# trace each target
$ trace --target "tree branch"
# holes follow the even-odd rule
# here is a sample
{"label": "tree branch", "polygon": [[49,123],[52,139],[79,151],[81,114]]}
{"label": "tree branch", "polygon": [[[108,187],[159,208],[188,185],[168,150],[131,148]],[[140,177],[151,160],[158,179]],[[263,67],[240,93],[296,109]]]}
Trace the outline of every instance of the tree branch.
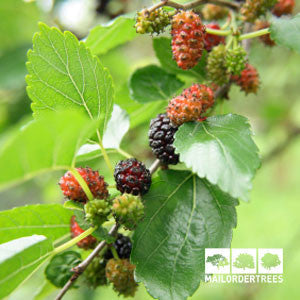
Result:
{"label": "tree branch", "polygon": [[156,159],[152,164],[149,169],[151,175],[153,175],[153,173],[157,170],[161,163],[160,164],[160,160]]}
{"label": "tree branch", "polygon": [[268,162],[285,151],[288,147],[296,138],[300,136],[300,127],[296,127],[292,130],[291,130],[284,142],[283,142],[277,146],[273,149],[267,154],[262,158],[262,163],[264,163]]}
{"label": "tree branch", "polygon": [[168,0],[164,0],[149,8],[148,11],[151,12],[161,7],[166,6],[172,7],[176,9],[180,9],[185,10],[191,9],[201,5],[210,3],[213,4],[227,7],[231,9],[235,9],[236,10],[240,8],[240,4],[235,2],[231,2],[224,0],[196,0],[189,3],[183,4],[177,3],[173,1]]}
{"label": "tree branch", "polygon": [[[65,285],[55,299],[55,300],[59,300],[62,299],[65,294],[73,284],[78,278],[85,270],[92,261],[106,245],[106,241],[101,241],[97,246],[91,253],[88,257],[72,270],[74,273],[70,279]],[[118,225],[116,223],[111,229],[109,232],[109,235],[113,236],[117,233],[118,229]]]}

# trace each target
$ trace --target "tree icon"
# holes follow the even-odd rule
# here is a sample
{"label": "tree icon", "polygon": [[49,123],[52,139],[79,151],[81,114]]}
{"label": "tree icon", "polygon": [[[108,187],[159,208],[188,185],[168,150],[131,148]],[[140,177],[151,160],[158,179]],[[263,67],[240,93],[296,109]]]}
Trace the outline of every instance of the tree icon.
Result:
{"label": "tree icon", "polygon": [[262,263],[262,266],[266,269],[270,270],[270,269],[280,265],[281,263],[281,262],[277,254],[266,253],[261,259]]}
{"label": "tree icon", "polygon": [[219,254],[216,254],[212,256],[208,256],[206,260],[207,263],[211,263],[213,266],[217,266],[218,270],[221,267],[223,267],[229,264],[228,260],[223,255]]}
{"label": "tree icon", "polygon": [[246,268],[253,269],[255,268],[254,262],[254,259],[252,255],[245,253],[241,253],[236,259],[233,264],[234,267],[243,269],[244,271]]}

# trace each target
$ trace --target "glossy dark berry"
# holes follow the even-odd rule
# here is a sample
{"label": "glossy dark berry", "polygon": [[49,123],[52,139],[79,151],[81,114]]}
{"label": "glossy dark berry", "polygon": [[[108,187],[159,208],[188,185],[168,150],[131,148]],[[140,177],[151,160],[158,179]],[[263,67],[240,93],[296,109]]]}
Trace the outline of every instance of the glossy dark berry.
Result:
{"label": "glossy dark berry", "polygon": [[[85,181],[94,197],[98,199],[104,199],[108,197],[107,183],[104,182],[104,178],[99,175],[98,171],[93,171],[91,168],[87,167],[85,168],[78,168],[76,169]],[[66,174],[60,178],[59,184],[62,191],[65,196],[74,201],[83,202],[85,203],[88,200],[86,195],[82,188],[76,179],[69,170]]]}
{"label": "glossy dark berry", "polygon": [[175,153],[175,149],[173,145],[174,139],[174,135],[178,128],[172,124],[171,120],[167,116],[166,114],[159,114],[157,117],[151,120],[149,134],[148,132],[149,139],[149,143],[153,153],[162,163],[166,165],[171,164],[176,165],[179,161],[179,155]]}
{"label": "glossy dark berry", "polygon": [[[118,236],[116,240],[113,244],[112,246],[115,248],[120,259],[129,259],[131,253],[132,247],[132,243],[130,238],[121,234],[118,234]],[[107,261],[108,260],[114,257],[110,249],[109,249],[105,252],[104,257]]]}
{"label": "glossy dark berry", "polygon": [[116,182],[117,188],[121,193],[129,193],[135,195],[143,195],[148,192],[151,184],[151,177],[150,172],[143,163],[134,158],[129,159],[120,161],[115,168],[114,177]]}

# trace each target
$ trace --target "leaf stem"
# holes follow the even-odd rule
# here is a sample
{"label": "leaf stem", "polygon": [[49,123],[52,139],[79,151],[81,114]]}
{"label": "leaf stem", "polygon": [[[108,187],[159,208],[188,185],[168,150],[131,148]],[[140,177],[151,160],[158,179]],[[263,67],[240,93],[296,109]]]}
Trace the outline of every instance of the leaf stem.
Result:
{"label": "leaf stem", "polygon": [[75,178],[78,182],[85,193],[89,201],[92,201],[94,198],[87,184],[80,174],[79,173],[76,168],[71,168],[70,172]]}
{"label": "leaf stem", "polygon": [[118,148],[117,151],[122,155],[127,158],[132,158],[133,156],[122,149],[120,148]]}
{"label": "leaf stem", "polygon": [[120,259],[116,250],[113,246],[111,247],[110,248],[111,252],[112,252],[114,259],[118,260],[119,259]]}
{"label": "leaf stem", "polygon": [[242,40],[249,39],[257,37],[271,33],[270,32],[270,28],[267,28],[260,30],[249,33],[244,34],[239,37],[239,40]]}
{"label": "leaf stem", "polygon": [[80,241],[91,234],[95,231],[97,227],[91,227],[76,237],[65,243],[60,246],[59,246],[53,250],[52,254],[54,255],[58,253],[62,252],[67,249],[73,246]]}
{"label": "leaf stem", "polygon": [[113,177],[113,168],[111,162],[105,149],[103,145],[101,136],[99,130],[97,130],[97,134],[100,148],[104,158],[106,164],[109,169],[109,170]]}

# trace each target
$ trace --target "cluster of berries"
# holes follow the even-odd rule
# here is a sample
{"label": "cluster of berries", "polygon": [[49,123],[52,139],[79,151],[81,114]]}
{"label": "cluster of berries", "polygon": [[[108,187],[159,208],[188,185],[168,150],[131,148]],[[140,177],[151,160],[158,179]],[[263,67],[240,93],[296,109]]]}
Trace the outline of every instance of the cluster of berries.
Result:
{"label": "cluster of berries", "polygon": [[[59,184],[64,195],[69,199],[83,205],[85,219],[84,221],[92,225],[100,226],[112,216],[114,217],[118,224],[123,225],[125,229],[134,230],[139,222],[144,217],[144,207],[141,196],[148,192],[151,184],[151,174],[144,164],[136,159],[133,158],[121,161],[115,166],[114,176],[116,183],[116,187],[122,194],[111,199],[109,198],[108,185],[98,171],[93,171],[90,167],[82,168],[77,168],[76,171],[69,171],[60,179]],[[95,288],[100,285],[104,285],[111,282],[118,293],[124,296],[133,296],[137,288],[137,284],[134,280],[133,274],[135,266],[130,263],[129,259],[132,247],[130,238],[119,234],[115,242],[103,255],[96,258],[88,267],[85,273],[86,280],[90,286]],[[97,240],[92,234],[78,241],[77,246],[85,250],[92,249],[96,246]],[[74,215],[71,219],[70,229],[72,238],[76,237],[85,232]],[[76,178],[78,174],[84,181],[95,199],[89,199],[81,185]],[[78,172],[74,177],[74,172]],[[110,250],[113,247],[115,251]]]}

